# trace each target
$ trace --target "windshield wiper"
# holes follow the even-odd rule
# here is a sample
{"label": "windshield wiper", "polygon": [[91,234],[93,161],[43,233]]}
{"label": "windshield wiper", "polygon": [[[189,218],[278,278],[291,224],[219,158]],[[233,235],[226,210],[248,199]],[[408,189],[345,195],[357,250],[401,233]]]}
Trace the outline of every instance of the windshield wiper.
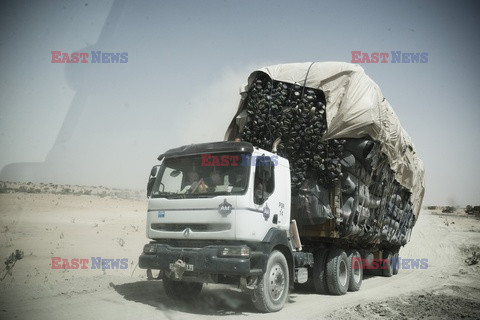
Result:
{"label": "windshield wiper", "polygon": [[222,191],[220,192],[216,192],[212,194],[213,196],[224,195],[230,195],[233,193],[226,191]]}
{"label": "windshield wiper", "polygon": [[219,196],[224,195],[231,195],[231,192],[225,191],[221,191],[223,192],[206,193],[191,194],[198,198],[203,198]]}
{"label": "windshield wiper", "polygon": [[172,192],[155,192],[151,195],[155,198],[169,198],[169,196],[176,195],[176,193]]}
{"label": "windshield wiper", "polygon": [[154,198],[160,198],[175,199],[196,198],[206,198],[225,195],[230,195],[233,193],[226,191],[220,191],[222,192],[206,193],[192,193],[184,194],[186,193],[165,192],[161,192],[153,193],[152,196]]}
{"label": "windshield wiper", "polygon": [[186,196],[187,195],[183,194],[172,193],[171,195],[166,198],[171,199],[179,199],[186,198]]}

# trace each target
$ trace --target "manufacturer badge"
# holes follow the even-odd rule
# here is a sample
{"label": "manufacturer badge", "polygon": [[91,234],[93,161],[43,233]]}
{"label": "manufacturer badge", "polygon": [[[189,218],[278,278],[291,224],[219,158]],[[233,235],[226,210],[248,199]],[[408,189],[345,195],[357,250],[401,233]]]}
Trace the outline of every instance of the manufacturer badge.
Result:
{"label": "manufacturer badge", "polygon": [[232,205],[228,203],[226,199],[224,199],[224,202],[219,205],[218,207],[219,213],[223,215],[227,215],[231,213],[232,209]]}
{"label": "manufacturer badge", "polygon": [[191,229],[190,228],[186,228],[183,232],[183,234],[185,238],[189,238],[191,231]]}

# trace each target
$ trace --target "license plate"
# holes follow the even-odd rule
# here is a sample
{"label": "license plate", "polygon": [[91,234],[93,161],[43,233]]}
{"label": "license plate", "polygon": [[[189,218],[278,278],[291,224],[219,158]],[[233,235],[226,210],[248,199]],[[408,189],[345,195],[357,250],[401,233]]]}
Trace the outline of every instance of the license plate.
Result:
{"label": "license plate", "polygon": [[[187,264],[186,267],[186,271],[194,271],[194,265],[192,264]],[[174,269],[174,263],[170,263],[169,267],[171,271],[172,270]]]}

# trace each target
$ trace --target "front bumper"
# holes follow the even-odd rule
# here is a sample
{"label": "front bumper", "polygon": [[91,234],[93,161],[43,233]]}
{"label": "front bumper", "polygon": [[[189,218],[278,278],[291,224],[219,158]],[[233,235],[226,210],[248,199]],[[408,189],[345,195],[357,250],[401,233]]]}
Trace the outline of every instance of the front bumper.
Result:
{"label": "front bumper", "polygon": [[194,248],[174,247],[166,244],[154,243],[146,244],[149,250],[144,249],[144,251],[139,258],[139,267],[143,269],[159,269],[165,271],[169,271],[171,265],[180,259],[190,266],[194,270],[187,270],[186,274],[197,275],[201,274],[206,275],[212,275],[216,274],[220,275],[241,276],[255,276],[262,275],[264,271],[268,255],[261,252],[251,251],[248,257],[229,257],[222,256],[218,253],[226,246],[207,246],[199,248]]}

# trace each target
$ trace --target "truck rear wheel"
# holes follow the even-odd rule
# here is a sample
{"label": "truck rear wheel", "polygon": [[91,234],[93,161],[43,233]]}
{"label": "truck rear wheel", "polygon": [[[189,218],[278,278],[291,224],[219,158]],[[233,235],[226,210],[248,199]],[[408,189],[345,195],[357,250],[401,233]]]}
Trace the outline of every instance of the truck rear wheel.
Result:
{"label": "truck rear wheel", "polygon": [[289,281],[289,272],[286,258],[281,252],[274,250],[270,255],[267,264],[266,270],[257,286],[253,291],[252,296],[252,301],[257,309],[263,312],[274,312],[282,309],[288,297]]}
{"label": "truck rear wheel", "polygon": [[183,300],[185,301],[197,297],[200,293],[204,284],[202,283],[193,282],[175,281],[164,277],[163,281],[164,289],[167,296],[173,299],[178,300]]}
{"label": "truck rear wheel", "polygon": [[363,274],[365,275],[369,275],[376,276],[380,275],[380,267],[382,266],[378,266],[374,269],[373,270],[374,265],[374,261],[376,261],[373,254],[372,253],[368,253],[363,256],[365,263],[363,266],[364,267]]}
{"label": "truck rear wheel", "polygon": [[393,268],[392,264],[393,254],[389,251],[385,251],[384,250],[383,259],[381,263],[381,271],[383,276],[386,277],[391,277],[393,274]]}
{"label": "truck rear wheel", "polygon": [[350,278],[348,258],[344,250],[340,249],[334,249],[330,251],[327,259],[326,268],[326,273],[327,285],[330,293],[334,295],[342,295],[346,293],[348,289],[349,285]]}
{"label": "truck rear wheel", "polygon": [[399,252],[395,253],[393,257],[394,257],[394,262],[392,264],[393,271],[393,275],[397,275],[399,271],[399,253],[397,253]]}
{"label": "truck rear wheel", "polygon": [[327,284],[326,269],[326,263],[329,251],[327,249],[323,249],[316,252],[314,256],[313,277],[313,282],[316,293],[321,294],[328,294],[329,292]]}
{"label": "truck rear wheel", "polygon": [[357,291],[360,289],[363,279],[363,265],[361,256],[359,252],[355,250],[349,250],[348,253],[349,270],[350,274],[350,279],[348,289],[348,291]]}

